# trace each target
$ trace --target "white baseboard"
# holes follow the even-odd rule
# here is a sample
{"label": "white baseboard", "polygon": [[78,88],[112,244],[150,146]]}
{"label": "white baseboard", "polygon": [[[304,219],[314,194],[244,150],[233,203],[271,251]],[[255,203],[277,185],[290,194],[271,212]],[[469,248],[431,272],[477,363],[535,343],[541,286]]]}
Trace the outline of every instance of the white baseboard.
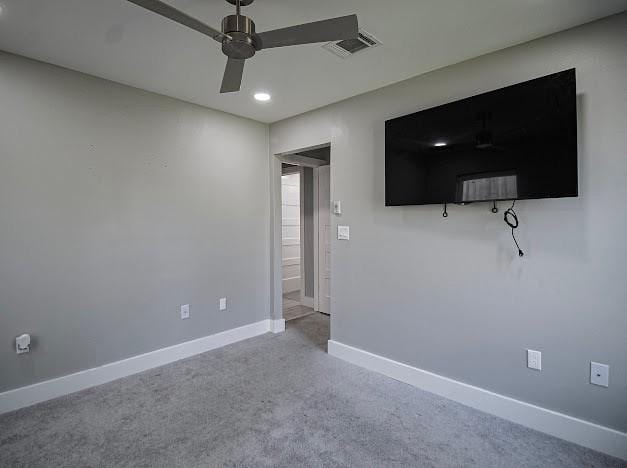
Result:
{"label": "white baseboard", "polygon": [[150,352],[57,378],[0,393],[0,414],[75,392],[160,366],[230,344],[260,335],[270,331],[277,333],[281,331],[275,320],[266,319],[258,322],[232,329],[208,336]]}
{"label": "white baseboard", "polygon": [[329,354],[354,364],[466,405],[525,426],[586,447],[623,459],[627,460],[627,433],[622,432],[521,401],[395,361],[330,339],[327,346]]}
{"label": "white baseboard", "polygon": [[302,296],[301,299],[301,305],[312,308],[314,307],[314,298],[312,297],[306,296]]}
{"label": "white baseboard", "polygon": [[270,331],[273,333],[280,333],[285,331],[285,320],[283,319],[280,319],[276,320],[270,320]]}

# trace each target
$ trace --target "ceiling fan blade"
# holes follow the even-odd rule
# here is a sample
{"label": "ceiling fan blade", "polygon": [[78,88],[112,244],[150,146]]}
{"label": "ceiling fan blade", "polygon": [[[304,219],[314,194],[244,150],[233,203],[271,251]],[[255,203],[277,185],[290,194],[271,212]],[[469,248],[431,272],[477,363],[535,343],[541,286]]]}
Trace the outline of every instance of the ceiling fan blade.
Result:
{"label": "ceiling fan blade", "polygon": [[279,29],[263,32],[256,35],[256,37],[259,42],[259,50],[264,49],[305,44],[350,39],[354,39],[358,37],[358,22],[356,14],[347,16],[330,19]]}
{"label": "ceiling fan blade", "polygon": [[244,67],[245,61],[246,60],[229,58],[227,62],[220,91],[222,93],[226,93],[235,92],[240,90]]}
{"label": "ceiling fan blade", "polygon": [[228,37],[221,32],[209,26],[179,10],[165,3],[158,0],[126,0],[132,3],[158,14],[171,20],[195,30],[220,42],[226,37]]}

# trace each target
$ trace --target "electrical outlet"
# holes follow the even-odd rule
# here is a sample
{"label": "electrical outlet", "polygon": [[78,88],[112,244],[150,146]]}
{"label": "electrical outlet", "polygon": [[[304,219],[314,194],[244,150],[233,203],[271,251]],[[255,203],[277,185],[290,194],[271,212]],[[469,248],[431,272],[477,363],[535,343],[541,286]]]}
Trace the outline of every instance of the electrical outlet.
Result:
{"label": "electrical outlet", "polygon": [[609,387],[609,365],[601,364],[602,363],[590,362],[590,383],[596,385],[605,387]]}
{"label": "electrical outlet", "polygon": [[29,334],[24,334],[19,336],[15,338],[16,348],[16,352],[17,354],[21,354],[30,352],[31,340],[31,338]]}
{"label": "electrical outlet", "polygon": [[531,369],[538,370],[542,370],[541,353],[542,352],[528,349],[527,352],[527,367]]}
{"label": "electrical outlet", "polygon": [[226,310],[227,306],[227,302],[226,304],[227,299],[225,298],[220,298],[219,303],[219,310],[221,311]]}
{"label": "electrical outlet", "polygon": [[188,319],[190,316],[190,306],[191,305],[188,304],[180,306],[180,313],[181,319]]}

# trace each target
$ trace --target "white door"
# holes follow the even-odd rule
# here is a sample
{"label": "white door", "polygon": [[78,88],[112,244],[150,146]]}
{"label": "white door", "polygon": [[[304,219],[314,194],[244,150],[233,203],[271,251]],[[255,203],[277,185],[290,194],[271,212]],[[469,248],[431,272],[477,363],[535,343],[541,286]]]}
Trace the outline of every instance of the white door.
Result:
{"label": "white door", "polygon": [[317,206],[318,210],[318,231],[317,235],[318,255],[318,279],[317,283],[318,287],[318,298],[317,303],[319,311],[328,314],[330,313],[330,287],[331,265],[331,231],[330,208],[330,165],[323,166],[318,169],[318,201]]}
{"label": "white door", "polygon": [[300,263],[301,259],[300,244],[300,175],[298,172],[285,175],[282,175],[282,278],[283,294],[299,290],[301,286],[301,270]]}

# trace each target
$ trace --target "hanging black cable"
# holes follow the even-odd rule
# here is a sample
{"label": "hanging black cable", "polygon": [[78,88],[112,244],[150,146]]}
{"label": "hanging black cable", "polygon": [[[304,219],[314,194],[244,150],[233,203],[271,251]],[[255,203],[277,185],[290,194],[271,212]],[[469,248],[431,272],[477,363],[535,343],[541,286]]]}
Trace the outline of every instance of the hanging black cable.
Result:
{"label": "hanging black cable", "polygon": [[514,200],[511,207],[505,211],[504,216],[504,220],[507,225],[511,227],[512,237],[515,243],[518,250],[519,257],[523,257],[524,254],[519,245],[517,241],[515,236],[514,231],[519,225],[519,221],[516,214],[514,210],[514,205],[515,207],[516,200]]}
{"label": "hanging black cable", "polygon": [[498,208],[496,202],[497,201],[493,201],[493,205],[492,210],[491,208],[492,213],[498,213]]}
{"label": "hanging black cable", "polygon": [[445,218],[449,217],[448,216],[447,209],[447,205],[445,202],[444,206],[444,210],[442,216]]}

